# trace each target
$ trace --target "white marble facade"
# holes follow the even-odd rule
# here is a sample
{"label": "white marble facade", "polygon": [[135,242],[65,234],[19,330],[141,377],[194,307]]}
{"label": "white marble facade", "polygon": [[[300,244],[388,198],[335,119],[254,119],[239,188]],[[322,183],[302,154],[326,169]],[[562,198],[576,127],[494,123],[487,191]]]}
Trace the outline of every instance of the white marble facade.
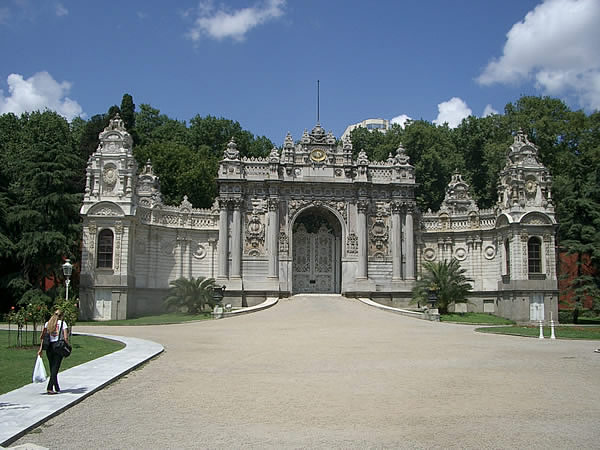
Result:
{"label": "white marble facade", "polygon": [[340,293],[350,296],[367,296],[386,305],[408,306],[410,292],[423,262],[457,258],[475,281],[471,309],[492,312],[523,321],[557,310],[557,288],[554,251],[556,225],[550,193],[551,176],[539,161],[536,148],[519,132],[509,152],[505,169],[501,174],[498,205],[494,210],[479,210],[459,173],[453,176],[440,211],[420,213],[415,205],[415,171],[402,147],[382,162],[370,162],[363,151],[353,160],[352,144],[348,138],[339,143],[317,123],[310,133],[306,130],[297,144],[288,133],[281,151],[275,148],[267,158],[241,158],[233,139],[225,149],[218,176],[219,195],[211,209],[194,209],[186,197],[180,206],[168,206],[162,203],[159,182],[149,161],[140,171],[133,157],[131,138],[117,116],[101,134],[99,147],[89,160],[84,201],[81,211],[84,227],[80,294],[83,317],[100,319],[132,317],[160,311],[170,281],[182,277],[213,277],[225,287],[226,302],[237,306],[257,304],[269,296],[286,296],[301,292]]}

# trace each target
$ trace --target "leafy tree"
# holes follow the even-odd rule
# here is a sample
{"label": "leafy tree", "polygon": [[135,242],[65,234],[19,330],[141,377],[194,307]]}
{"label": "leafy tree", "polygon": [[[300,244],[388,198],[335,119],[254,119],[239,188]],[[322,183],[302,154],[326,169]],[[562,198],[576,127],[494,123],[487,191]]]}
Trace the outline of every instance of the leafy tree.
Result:
{"label": "leafy tree", "polygon": [[189,313],[194,314],[202,312],[206,305],[213,307],[217,304],[213,296],[213,292],[215,284],[215,279],[200,277],[196,278],[192,277],[189,279],[182,277],[169,283],[172,287],[169,289],[169,293],[164,301],[167,306],[185,310]]}
{"label": "leafy tree", "polygon": [[218,118],[211,116],[202,117],[198,115],[190,120],[189,134],[190,138],[190,145],[196,149],[203,145],[210,148],[212,154],[216,157],[221,158],[226,147],[231,138],[234,138],[241,156],[267,156],[274,145],[270,140],[263,136],[259,138],[255,138],[253,134],[243,129],[238,122],[223,118]]}
{"label": "leafy tree", "polygon": [[478,201],[478,205],[483,208],[493,207],[497,200],[497,183],[499,171],[503,168],[506,160],[506,152],[512,141],[512,135],[508,125],[508,121],[505,116],[496,115],[480,118],[471,116],[463,120],[459,126],[452,131],[452,138],[457,152],[462,153],[464,160],[464,167],[462,171],[465,178],[470,183],[472,196]]}
{"label": "leafy tree", "polygon": [[387,153],[383,158],[381,149],[385,143],[385,134],[380,132],[379,130],[369,130],[364,127],[358,127],[351,131],[350,136],[353,146],[353,157],[356,158],[359,152],[364,150],[370,161],[379,161],[387,157]]}
{"label": "leafy tree", "polygon": [[170,142],[185,145],[189,145],[188,130],[185,123],[177,120],[172,119],[165,115],[160,113],[160,110],[154,108],[147,104],[140,104],[140,110],[135,115],[136,132],[139,144],[137,145],[146,145],[151,143],[164,142]]}
{"label": "leafy tree", "polygon": [[139,162],[151,160],[156,174],[160,177],[161,185],[161,192],[165,203],[177,205],[181,203],[184,195],[188,195],[188,200],[196,207],[208,207],[212,205],[216,192],[216,183],[215,178],[218,168],[218,159],[213,156],[209,148],[205,146],[201,147],[196,153],[187,146],[171,142],[155,142],[134,149],[134,154]]}
{"label": "leafy tree", "polygon": [[441,314],[447,313],[450,305],[456,303],[463,303],[467,302],[466,296],[471,290],[473,280],[465,276],[466,269],[461,268],[459,261],[453,258],[449,262],[446,260],[438,262],[425,262],[423,265],[424,272],[419,280],[418,279],[412,293],[413,302],[427,303],[427,293],[431,290],[435,291],[437,295],[437,305]]}
{"label": "leafy tree", "polygon": [[405,129],[402,138],[402,142],[413,165],[415,166],[415,176],[419,184],[416,189],[417,203],[421,210],[433,209],[438,210],[444,197],[446,187],[451,178],[452,173],[457,169],[461,170],[465,167],[462,155],[458,153],[451,138],[452,130],[445,125],[439,126],[423,121],[412,121]]}
{"label": "leafy tree", "polygon": [[22,129],[20,142],[21,150],[21,159],[15,164],[18,169],[18,179],[9,187],[8,194],[15,201],[9,206],[6,216],[7,227],[15,245],[14,255],[20,265],[22,277],[33,286],[43,287],[42,280],[48,276],[53,276],[60,266],[63,256],[77,255],[81,230],[78,211],[81,199],[81,188],[77,182],[79,175],[86,168],[83,160],[78,156],[71,138],[69,126],[65,119],[56,113],[48,111],[42,113],[36,112],[23,115],[20,120]]}

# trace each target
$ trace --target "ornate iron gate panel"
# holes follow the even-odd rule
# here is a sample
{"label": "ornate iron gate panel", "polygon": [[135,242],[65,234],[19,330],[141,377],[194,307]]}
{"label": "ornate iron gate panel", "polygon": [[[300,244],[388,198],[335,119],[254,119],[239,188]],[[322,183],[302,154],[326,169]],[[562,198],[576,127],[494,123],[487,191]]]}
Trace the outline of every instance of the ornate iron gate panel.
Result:
{"label": "ornate iron gate panel", "polygon": [[334,271],[335,253],[335,236],[325,225],[321,226],[317,233],[308,233],[302,224],[293,235],[293,289],[295,293],[335,293],[335,275]]}

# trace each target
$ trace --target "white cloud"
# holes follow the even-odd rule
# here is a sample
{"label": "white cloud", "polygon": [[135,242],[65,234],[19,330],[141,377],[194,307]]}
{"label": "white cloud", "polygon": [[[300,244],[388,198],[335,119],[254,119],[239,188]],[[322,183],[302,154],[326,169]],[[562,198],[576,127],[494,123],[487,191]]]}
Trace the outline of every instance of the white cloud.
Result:
{"label": "white cloud", "polygon": [[401,114],[401,115],[395,117],[390,120],[391,124],[399,124],[401,128],[404,128],[407,122],[411,120],[412,120],[412,118],[405,114]]}
{"label": "white cloud", "polygon": [[600,109],[600,20],[600,0],[546,0],[527,14],[523,21],[514,24],[508,33],[502,56],[491,61],[476,80],[481,84],[488,85],[496,83],[516,83],[526,80],[533,79],[539,89],[550,95],[575,94],[582,106],[596,109]]}
{"label": "white cloud", "polygon": [[285,0],[267,0],[263,3],[257,6],[240,9],[231,12],[226,10],[222,7],[216,10],[211,0],[207,0],[200,3],[196,12],[198,16],[195,21],[194,24],[187,34],[188,38],[195,42],[201,39],[202,35],[218,40],[222,40],[227,38],[231,38],[237,41],[243,41],[247,32],[256,27],[266,22],[284,15]]}
{"label": "white cloud", "polygon": [[450,128],[456,128],[461,122],[465,118],[471,115],[472,111],[463,100],[457,97],[454,97],[447,101],[438,104],[438,110],[439,112],[437,118],[432,122],[438,125],[442,125],[447,122]]}
{"label": "white cloud", "polygon": [[69,14],[69,11],[64,7],[62,3],[57,3],[55,9],[56,15],[60,17],[63,16],[65,16]]}
{"label": "white cloud", "polygon": [[486,117],[494,114],[498,114],[498,111],[493,108],[491,104],[487,104],[484,109],[482,116],[482,117]]}
{"label": "white cloud", "polygon": [[66,81],[58,84],[49,73],[44,71],[35,74],[26,80],[21,74],[10,74],[7,79],[8,89],[9,95],[5,97],[4,92],[0,89],[0,114],[11,112],[18,114],[29,111],[49,109],[55,111],[63,116],[68,120],[72,120],[75,117],[83,115],[81,106],[75,101],[67,97],[72,84]]}

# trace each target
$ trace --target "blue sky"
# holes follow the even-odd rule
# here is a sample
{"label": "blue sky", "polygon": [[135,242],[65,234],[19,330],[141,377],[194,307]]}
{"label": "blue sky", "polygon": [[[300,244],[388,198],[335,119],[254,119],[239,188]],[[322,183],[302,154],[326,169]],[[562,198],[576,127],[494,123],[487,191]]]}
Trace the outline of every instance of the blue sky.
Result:
{"label": "blue sky", "polygon": [[189,121],[195,114],[220,116],[235,120],[256,135],[265,135],[280,146],[288,130],[296,140],[316,123],[316,79],[321,84],[321,125],[340,137],[347,125],[372,117],[422,119],[455,125],[468,114],[479,116],[492,112],[502,113],[505,104],[517,100],[520,95],[551,95],[564,99],[573,109],[600,110],[600,0],[386,1],[319,0],[181,1],[175,2],[153,1],[99,2],[68,0],[0,0],[0,113],[51,108],[70,118],[106,112],[110,105],[120,103],[123,93],[131,93],[136,104],[148,103],[173,118]]}

